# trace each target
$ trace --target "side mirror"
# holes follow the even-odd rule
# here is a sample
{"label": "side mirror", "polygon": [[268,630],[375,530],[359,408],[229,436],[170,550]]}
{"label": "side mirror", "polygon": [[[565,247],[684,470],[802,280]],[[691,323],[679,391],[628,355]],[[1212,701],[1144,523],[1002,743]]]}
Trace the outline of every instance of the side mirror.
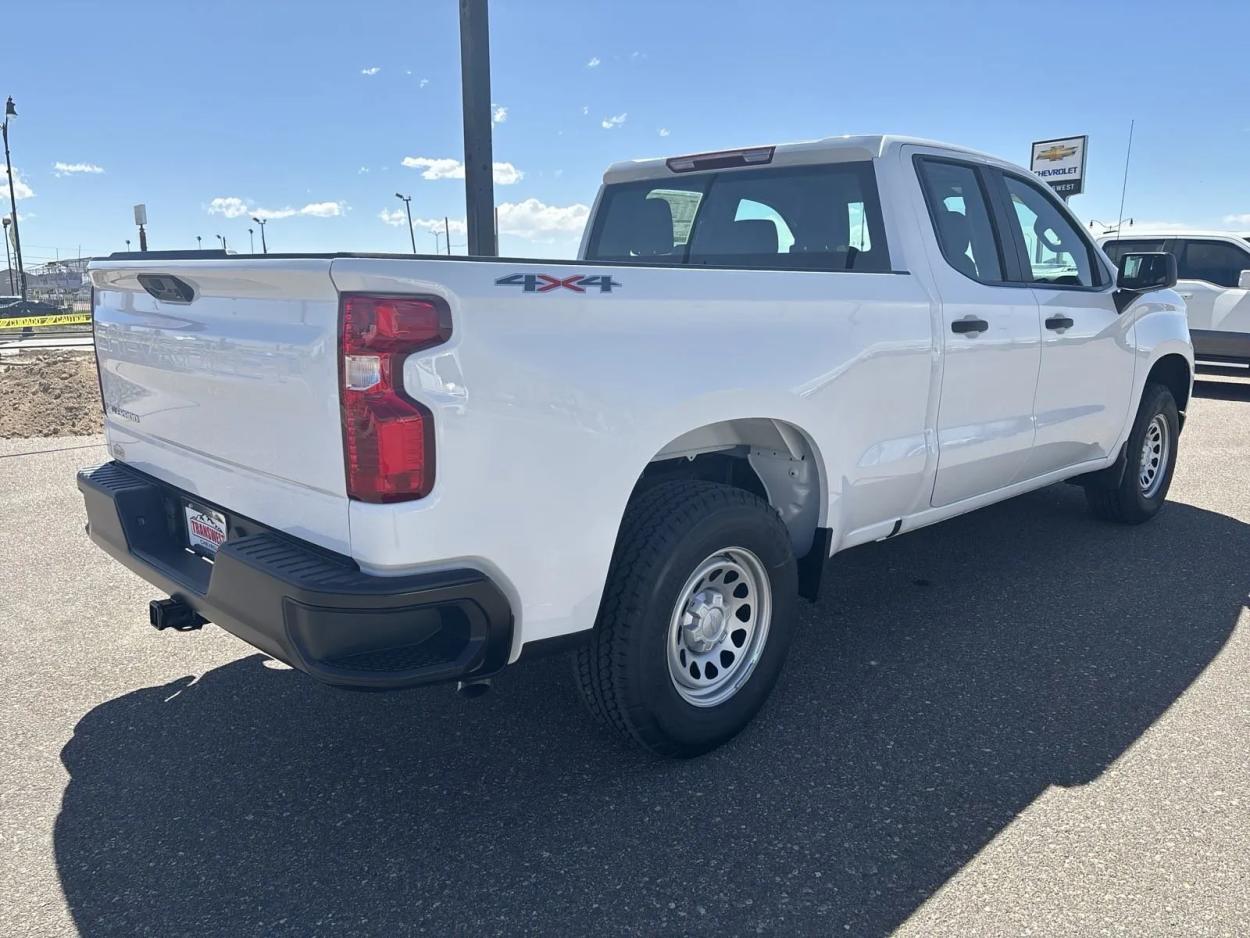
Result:
{"label": "side mirror", "polygon": [[1178,281],[1176,257],[1169,253],[1127,253],[1121,257],[1117,277],[1117,287],[1122,290],[1140,293],[1152,290],[1174,287]]}
{"label": "side mirror", "polygon": [[1141,293],[1175,286],[1178,280],[1176,257],[1169,253],[1127,253],[1120,258],[1114,299],[1117,312],[1123,312]]}
{"label": "side mirror", "polygon": [[1242,270],[1239,275],[1238,286],[1241,289],[1250,290],[1250,270]]}

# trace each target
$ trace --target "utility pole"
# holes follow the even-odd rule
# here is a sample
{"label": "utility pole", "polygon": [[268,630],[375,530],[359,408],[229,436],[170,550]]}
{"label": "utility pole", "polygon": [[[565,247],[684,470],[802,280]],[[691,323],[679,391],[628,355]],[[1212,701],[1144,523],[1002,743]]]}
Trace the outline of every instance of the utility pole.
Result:
{"label": "utility pole", "polygon": [[488,0],[459,0],[460,22],[466,211],[469,255],[492,256],[497,254],[496,234],[493,222],[493,167],[488,10]]}
{"label": "utility pole", "polygon": [[9,95],[5,107],[5,114],[3,122],[0,126],[2,128],[12,213],[11,217],[13,230],[14,250],[16,257],[18,273],[18,285],[24,306],[27,296],[27,285],[22,256],[18,223],[15,188],[9,145],[9,120],[17,115],[13,98]]}
{"label": "utility pole", "polygon": [[[402,200],[405,204],[411,244],[413,255],[417,254],[417,250],[415,242],[415,232],[414,232],[410,206],[411,199],[410,195],[406,196],[397,192],[395,194],[398,199]],[[437,252],[437,242],[436,244],[436,254]]]}
{"label": "utility pole", "polygon": [[[260,227],[262,238],[262,252],[267,255],[267,243],[265,231],[265,227],[267,223],[267,219],[262,219],[257,216],[253,216],[252,220],[257,223]],[[223,242],[223,251],[224,249],[224,240]],[[253,254],[254,252],[254,245],[253,247]]]}
{"label": "utility pole", "polygon": [[444,219],[445,229],[444,234],[445,238],[446,252],[449,257],[451,254],[450,234],[449,227],[449,220],[446,215]]}
{"label": "utility pole", "polygon": [[10,293],[12,294],[15,289],[14,281],[13,262],[10,247],[8,229],[12,222],[11,217],[5,216],[3,219],[3,233],[6,250],[6,267],[9,281]]}

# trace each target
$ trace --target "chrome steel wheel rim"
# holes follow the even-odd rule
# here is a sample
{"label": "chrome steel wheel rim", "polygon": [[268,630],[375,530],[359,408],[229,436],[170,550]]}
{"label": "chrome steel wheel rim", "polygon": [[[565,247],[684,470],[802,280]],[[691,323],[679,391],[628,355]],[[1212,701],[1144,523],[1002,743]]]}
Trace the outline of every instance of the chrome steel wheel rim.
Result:
{"label": "chrome steel wheel rim", "polygon": [[685,701],[698,707],[714,707],[730,699],[745,685],[759,661],[767,640],[771,615],[771,585],[764,566],[755,553],[737,546],[714,553],[699,564],[681,589],[670,620],[667,645],[668,670],[674,687]]}
{"label": "chrome steel wheel rim", "polygon": [[1144,497],[1151,498],[1157,494],[1163,483],[1169,455],[1170,442],[1168,424],[1163,414],[1156,414],[1148,425],[1143,440],[1139,468],[1139,487]]}

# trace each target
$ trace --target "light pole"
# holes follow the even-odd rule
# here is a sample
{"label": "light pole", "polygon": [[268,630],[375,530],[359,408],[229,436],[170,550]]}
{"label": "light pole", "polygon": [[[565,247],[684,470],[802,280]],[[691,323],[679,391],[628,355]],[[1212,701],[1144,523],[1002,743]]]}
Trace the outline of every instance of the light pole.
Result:
{"label": "light pole", "polygon": [[411,211],[410,204],[411,200],[411,196],[406,196],[397,192],[395,194],[396,198],[402,200],[405,204],[412,249],[414,256],[417,252],[415,241],[415,234],[413,230]]}
{"label": "light pole", "polygon": [[27,285],[21,250],[14,180],[10,154],[9,139],[9,120],[17,115],[13,99],[10,95],[6,102],[4,120],[0,125],[2,129],[11,202],[14,245],[18,271],[18,285],[21,297],[24,305],[27,297]]}
{"label": "light pole", "polygon": [[10,294],[15,289],[12,264],[12,258],[9,244],[8,229],[12,222],[8,216],[3,217],[3,233],[6,250],[6,267],[8,275],[10,290]]}
{"label": "light pole", "polygon": [[126,249],[127,253],[130,253],[131,247],[131,239],[125,239]]}
{"label": "light pole", "polygon": [[248,228],[249,240],[249,253],[254,255],[254,229],[250,227]]}
{"label": "light pole", "polygon": [[197,247],[197,251],[202,249],[202,240],[201,236],[196,235]]}
{"label": "light pole", "polygon": [[435,255],[439,254],[439,241],[440,233],[435,230],[430,232],[434,238],[435,242]]}
{"label": "light pole", "polygon": [[260,226],[262,238],[262,252],[267,255],[267,245],[265,231],[265,227],[267,220],[255,216],[251,219]]}
{"label": "light pole", "polygon": [[226,239],[221,235],[219,234],[215,236],[220,240],[223,252],[225,252],[227,249]]}

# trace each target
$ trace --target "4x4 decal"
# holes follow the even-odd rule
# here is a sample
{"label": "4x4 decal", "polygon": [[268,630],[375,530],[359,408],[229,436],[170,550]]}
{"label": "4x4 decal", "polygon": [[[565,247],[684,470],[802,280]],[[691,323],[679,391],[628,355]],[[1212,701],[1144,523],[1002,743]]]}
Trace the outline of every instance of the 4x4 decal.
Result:
{"label": "4x4 decal", "polygon": [[545,274],[524,274],[518,273],[499,278],[495,281],[495,285],[514,286],[521,286],[525,293],[544,293],[563,288],[579,293],[595,288],[601,293],[610,293],[614,287],[623,286],[609,275],[574,275],[563,278]]}

